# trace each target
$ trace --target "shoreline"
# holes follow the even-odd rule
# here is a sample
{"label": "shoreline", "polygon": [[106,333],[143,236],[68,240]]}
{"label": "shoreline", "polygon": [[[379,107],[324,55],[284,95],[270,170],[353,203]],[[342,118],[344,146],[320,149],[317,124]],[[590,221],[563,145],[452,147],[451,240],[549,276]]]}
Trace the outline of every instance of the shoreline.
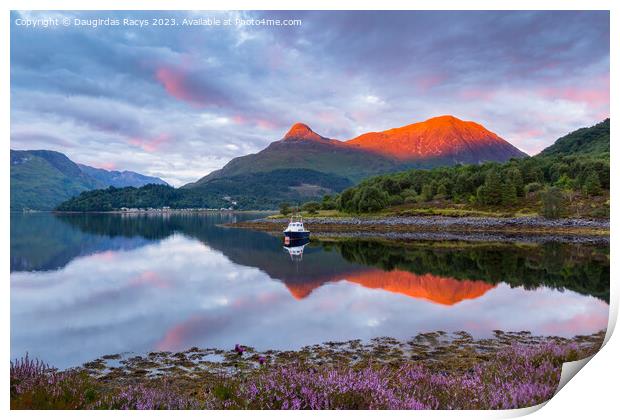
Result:
{"label": "shoreline", "polygon": [[[599,351],[606,331],[566,338],[554,336],[535,336],[526,331],[506,332],[495,330],[491,338],[475,339],[465,331],[450,333],[439,331],[419,334],[406,340],[378,337],[367,342],[356,340],[324,343],[287,351],[268,350],[261,351],[238,344],[227,350],[195,347],[179,352],[157,350],[141,356],[124,357],[120,354],[106,355],[78,367],[59,371],[39,360],[23,357],[11,362],[11,409],[263,409],[494,409],[517,408],[540,404],[553,396],[560,380],[562,363],[582,359]],[[473,391],[477,398],[470,398]]]}
{"label": "shoreline", "polygon": [[[603,220],[573,219],[557,219],[553,220],[534,217],[487,218],[473,217],[421,216],[410,217],[390,216],[369,218],[351,217],[306,217],[304,223],[314,236],[320,238],[380,238],[398,240],[457,240],[480,241],[521,242],[537,242],[552,241],[586,243],[609,243],[609,221]],[[279,234],[286,225],[288,218],[267,218],[224,224],[226,227],[250,229]]]}

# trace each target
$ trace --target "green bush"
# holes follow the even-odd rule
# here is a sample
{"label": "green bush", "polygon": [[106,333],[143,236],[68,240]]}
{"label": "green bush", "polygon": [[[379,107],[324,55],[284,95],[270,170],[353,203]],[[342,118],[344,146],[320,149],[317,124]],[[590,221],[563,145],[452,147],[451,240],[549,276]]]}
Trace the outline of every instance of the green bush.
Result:
{"label": "green bush", "polygon": [[291,211],[290,206],[288,203],[281,203],[280,206],[280,212],[282,215],[286,215],[290,214]]}
{"label": "green bush", "polygon": [[585,180],[584,185],[584,191],[587,195],[592,196],[601,195],[601,183],[598,174],[593,171],[588,174]]}
{"label": "green bush", "polygon": [[564,204],[564,196],[560,188],[556,187],[549,187],[541,192],[541,213],[545,218],[552,219],[560,218],[562,216]]}
{"label": "green bush", "polygon": [[524,188],[525,193],[529,193],[536,192],[542,190],[543,186],[543,185],[538,182],[534,182],[527,184]]}
{"label": "green bush", "polygon": [[311,214],[316,214],[321,207],[321,203],[314,201],[303,203],[302,210],[307,212]]}
{"label": "green bush", "polygon": [[389,196],[389,205],[392,206],[400,205],[404,203],[404,200],[402,196],[400,195],[392,195],[394,196]]}
{"label": "green bush", "polygon": [[368,187],[363,189],[359,197],[358,206],[358,211],[362,213],[369,212],[375,212],[387,207],[388,203],[388,196],[386,192],[382,191],[378,188],[373,186],[374,187]]}

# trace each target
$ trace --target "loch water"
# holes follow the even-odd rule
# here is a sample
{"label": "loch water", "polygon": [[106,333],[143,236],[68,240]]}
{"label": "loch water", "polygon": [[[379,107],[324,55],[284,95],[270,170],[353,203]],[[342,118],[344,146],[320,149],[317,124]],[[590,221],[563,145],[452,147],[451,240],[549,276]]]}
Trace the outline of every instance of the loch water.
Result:
{"label": "loch water", "polygon": [[28,354],[60,368],[76,366],[106,354],[180,351],[193,347],[232,348],[237,342],[261,349],[294,349],[317,343],[388,336],[404,339],[426,331],[467,331],[475,337],[490,337],[494,330],[529,331],[537,335],[571,336],[594,333],[607,327],[609,303],[609,246],[551,242],[539,243],[497,243],[453,241],[394,241],[361,239],[315,240],[303,246],[284,247],[281,237],[261,232],[222,226],[229,223],[263,216],[250,213],[174,214],[89,214],[15,213],[11,215],[11,358]]}

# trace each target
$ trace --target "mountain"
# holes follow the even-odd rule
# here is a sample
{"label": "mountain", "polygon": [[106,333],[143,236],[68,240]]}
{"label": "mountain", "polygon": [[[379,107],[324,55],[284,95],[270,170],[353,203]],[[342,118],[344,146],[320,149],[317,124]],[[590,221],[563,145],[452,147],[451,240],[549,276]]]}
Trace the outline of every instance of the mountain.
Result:
{"label": "mountain", "polygon": [[[62,202],[80,194],[81,192],[96,189],[105,188],[113,184],[111,179],[116,177],[116,182],[120,182],[118,177],[111,172],[88,167],[84,167],[72,161],[65,155],[56,151],[44,150],[10,150],[10,178],[11,210],[21,210],[25,208],[39,210],[50,210]],[[135,173],[128,173],[135,174],[136,181],[151,178]],[[131,174],[124,178],[121,172],[120,179],[126,181],[135,176]],[[144,182],[131,185],[144,186]],[[97,176],[92,175],[92,171],[97,171]],[[107,179],[103,171],[110,174]],[[157,178],[152,179],[162,181]]]}
{"label": "mountain", "polygon": [[[222,168],[211,173],[196,182],[183,186],[187,188],[196,187],[215,179],[251,173],[264,173],[279,169],[306,169],[347,178],[354,182],[369,176],[392,171],[399,163],[390,158],[380,156],[375,153],[356,148],[349,147],[346,143],[336,140],[326,138],[317,134],[304,124],[295,123],[282,139],[271,143],[268,147],[257,153],[235,158]],[[314,180],[308,179],[308,184],[312,184]]]}
{"label": "mountain", "polygon": [[610,120],[609,118],[589,128],[582,128],[570,133],[565,136],[560,138],[552,145],[543,150],[538,156],[561,156],[572,155],[609,158],[610,148]]}
{"label": "mountain", "polygon": [[[451,116],[443,116],[418,123],[377,133],[367,133],[347,141],[341,141],[324,137],[313,131],[307,124],[295,123],[282,139],[273,142],[260,152],[232,159],[228,164],[193,183],[185,185],[182,189],[198,189],[206,195],[223,192],[234,197],[235,192],[243,189],[248,180],[260,174],[261,182],[270,185],[282,184],[281,179],[282,171],[286,170],[291,177],[304,171],[304,178],[297,184],[271,191],[270,198],[278,201],[299,199],[294,191],[303,191],[305,200],[321,197],[325,193],[339,192],[350,185],[342,179],[355,183],[372,176],[395,172],[411,168],[429,168],[442,165],[453,165],[459,163],[478,163],[486,161],[506,161],[514,157],[528,156],[493,133],[476,123],[463,121]],[[335,177],[334,182],[329,182],[329,177]],[[226,180],[226,189],[222,180]]]}
{"label": "mountain", "polygon": [[149,184],[154,184],[169,185],[164,181],[157,177],[146,176],[132,171],[111,171],[80,164],[78,164],[79,168],[86,174],[106,185],[119,188],[132,186],[135,187],[140,187]]}
{"label": "mountain", "polygon": [[106,187],[103,183],[83,173],[79,166],[62,154],[57,152],[44,150],[18,151],[10,150],[11,210],[21,210],[25,208],[43,210],[49,210],[59,203],[72,197],[83,191]]}
{"label": "mountain", "polygon": [[380,132],[367,133],[347,141],[347,145],[355,146],[388,157],[401,161],[418,162],[425,162],[436,165],[473,164],[489,161],[503,162],[515,157],[519,158],[528,156],[494,133],[488,130],[481,125],[470,121],[464,121],[452,116],[440,116],[421,122]]}

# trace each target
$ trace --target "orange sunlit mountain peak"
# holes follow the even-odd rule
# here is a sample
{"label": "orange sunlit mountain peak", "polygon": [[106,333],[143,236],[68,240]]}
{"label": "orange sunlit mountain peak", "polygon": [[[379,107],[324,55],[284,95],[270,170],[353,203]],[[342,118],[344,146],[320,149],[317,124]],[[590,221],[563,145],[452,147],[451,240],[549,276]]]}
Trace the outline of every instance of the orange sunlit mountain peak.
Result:
{"label": "orange sunlit mountain peak", "polygon": [[443,115],[420,122],[380,132],[374,132],[366,133],[348,141],[347,144],[400,160],[411,160],[440,159],[449,160],[453,163],[484,161],[490,160],[503,161],[515,156],[527,156],[497,135],[479,124],[469,121],[464,121],[451,115]]}
{"label": "orange sunlit mountain peak", "polygon": [[314,132],[309,126],[300,122],[296,122],[298,123],[293,124],[289,130],[285,135],[282,140],[324,140],[327,139],[323,137]]}

